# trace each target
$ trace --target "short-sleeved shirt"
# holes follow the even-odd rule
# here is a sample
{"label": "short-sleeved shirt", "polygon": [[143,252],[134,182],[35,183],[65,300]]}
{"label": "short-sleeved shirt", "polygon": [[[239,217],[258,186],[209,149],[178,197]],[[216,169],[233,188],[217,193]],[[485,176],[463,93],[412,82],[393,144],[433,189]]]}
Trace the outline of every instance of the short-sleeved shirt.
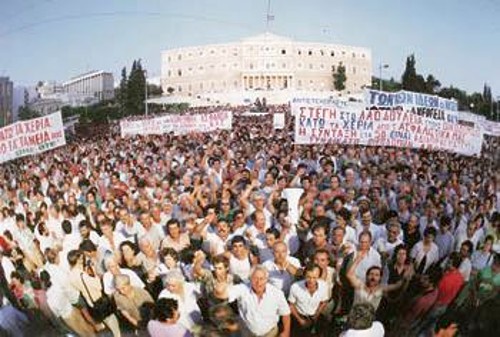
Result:
{"label": "short-sleeved shirt", "polygon": [[266,284],[266,289],[261,299],[255,294],[250,285],[244,284],[232,286],[229,290],[229,302],[237,300],[240,315],[247,328],[255,335],[264,335],[273,329],[278,323],[280,316],[286,316],[290,315],[290,309],[288,304],[282,291],[270,284]]}
{"label": "short-sleeved shirt", "polygon": [[296,306],[299,313],[304,316],[311,316],[315,315],[318,308],[321,302],[325,302],[329,300],[328,287],[326,282],[322,280],[318,280],[317,290],[312,294],[309,291],[306,286],[306,281],[302,280],[293,284],[291,287],[289,296],[288,297],[288,301]]}

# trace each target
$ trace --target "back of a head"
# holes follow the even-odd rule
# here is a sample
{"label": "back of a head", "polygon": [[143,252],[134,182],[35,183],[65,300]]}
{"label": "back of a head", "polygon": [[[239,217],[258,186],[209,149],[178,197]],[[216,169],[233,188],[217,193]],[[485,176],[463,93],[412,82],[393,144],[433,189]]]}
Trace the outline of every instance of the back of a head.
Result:
{"label": "back of a head", "polygon": [[360,303],[353,306],[348,316],[347,324],[349,329],[358,330],[364,330],[369,329],[372,325],[375,318],[375,310],[373,306],[369,303]]}

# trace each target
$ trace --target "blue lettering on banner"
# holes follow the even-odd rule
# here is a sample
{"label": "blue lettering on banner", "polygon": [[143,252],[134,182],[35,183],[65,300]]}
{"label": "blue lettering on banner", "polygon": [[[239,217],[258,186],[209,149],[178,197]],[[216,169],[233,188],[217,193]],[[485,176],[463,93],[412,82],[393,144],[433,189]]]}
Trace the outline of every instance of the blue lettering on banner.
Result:
{"label": "blue lettering on banner", "polygon": [[368,90],[365,95],[365,102],[371,105],[386,107],[401,105],[413,105],[421,107],[438,108],[446,110],[457,111],[458,106],[456,101],[449,99],[442,98],[438,96],[404,91],[400,91],[395,93],[391,93],[375,90]]}

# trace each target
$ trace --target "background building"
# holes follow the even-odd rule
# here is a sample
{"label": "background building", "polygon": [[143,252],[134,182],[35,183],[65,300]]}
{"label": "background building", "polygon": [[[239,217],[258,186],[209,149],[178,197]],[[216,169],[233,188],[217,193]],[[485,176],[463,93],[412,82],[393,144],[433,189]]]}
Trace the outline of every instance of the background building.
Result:
{"label": "background building", "polygon": [[114,81],[112,73],[101,71],[94,71],[78,76],[62,84],[63,93],[74,94],[94,97],[99,101],[112,99],[114,96]]}
{"label": "background building", "polygon": [[341,64],[345,65],[347,78],[345,93],[349,94],[360,92],[363,87],[371,85],[371,73],[372,65],[370,49],[333,44],[302,42],[268,33],[266,33],[234,43],[187,47],[162,51],[162,73],[161,84],[164,93],[172,93],[178,96],[198,98],[211,94],[237,92],[258,92],[263,96],[276,91],[291,93],[296,92],[330,92],[334,90],[332,72]]}
{"label": "background building", "polygon": [[7,77],[0,77],[0,126],[3,126],[12,123],[13,119],[13,82]]}

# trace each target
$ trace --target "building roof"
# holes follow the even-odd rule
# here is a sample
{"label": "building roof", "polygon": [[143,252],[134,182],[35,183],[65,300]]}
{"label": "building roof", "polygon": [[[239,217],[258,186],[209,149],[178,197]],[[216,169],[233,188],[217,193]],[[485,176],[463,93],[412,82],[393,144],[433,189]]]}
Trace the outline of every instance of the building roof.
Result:
{"label": "building roof", "polygon": [[254,36],[248,37],[241,40],[244,43],[257,43],[268,42],[266,43],[273,42],[292,42],[293,40],[287,37],[277,35],[269,32],[265,32],[265,33]]}

